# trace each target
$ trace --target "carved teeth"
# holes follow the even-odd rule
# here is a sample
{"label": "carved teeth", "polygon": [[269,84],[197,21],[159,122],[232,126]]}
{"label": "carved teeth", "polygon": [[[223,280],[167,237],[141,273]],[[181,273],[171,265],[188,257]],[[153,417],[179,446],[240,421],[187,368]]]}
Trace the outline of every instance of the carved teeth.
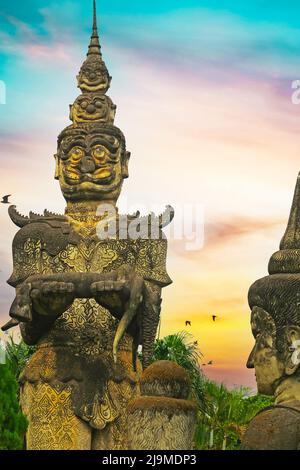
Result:
{"label": "carved teeth", "polygon": [[44,216],[47,217],[62,217],[61,215],[47,210],[46,208],[44,211]]}
{"label": "carved teeth", "polygon": [[30,219],[38,219],[42,217],[42,215],[37,214],[31,211],[29,214]]}

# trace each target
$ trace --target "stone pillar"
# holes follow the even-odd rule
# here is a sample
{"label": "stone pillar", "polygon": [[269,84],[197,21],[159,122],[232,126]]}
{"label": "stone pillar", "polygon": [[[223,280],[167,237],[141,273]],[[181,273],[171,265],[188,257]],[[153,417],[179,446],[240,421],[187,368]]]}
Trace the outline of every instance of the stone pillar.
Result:
{"label": "stone pillar", "polygon": [[188,399],[190,391],[190,380],[186,371],[175,363],[170,361],[158,361],[149,366],[144,372],[141,379],[141,396],[131,401],[128,407],[128,426],[129,448],[133,450],[191,450],[193,446],[194,437],[196,429],[197,413],[197,405]]}

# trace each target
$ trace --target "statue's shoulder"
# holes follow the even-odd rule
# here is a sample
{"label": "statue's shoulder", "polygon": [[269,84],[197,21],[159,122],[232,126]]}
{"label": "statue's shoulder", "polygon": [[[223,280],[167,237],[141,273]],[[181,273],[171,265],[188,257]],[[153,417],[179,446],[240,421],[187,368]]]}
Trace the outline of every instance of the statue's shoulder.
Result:
{"label": "statue's shoulder", "polygon": [[30,212],[28,216],[21,215],[17,210],[15,206],[10,206],[8,211],[11,219],[20,229],[15,236],[13,244],[13,249],[24,245],[24,243],[28,240],[41,242],[46,250],[52,252],[57,252],[64,248],[69,243],[77,244],[78,237],[72,228],[67,219],[64,215],[55,214],[45,210],[43,215],[37,214]]}
{"label": "statue's shoulder", "polygon": [[250,423],[243,438],[242,448],[245,450],[297,450],[300,442],[300,409],[282,405],[274,405],[264,409],[255,416]]}

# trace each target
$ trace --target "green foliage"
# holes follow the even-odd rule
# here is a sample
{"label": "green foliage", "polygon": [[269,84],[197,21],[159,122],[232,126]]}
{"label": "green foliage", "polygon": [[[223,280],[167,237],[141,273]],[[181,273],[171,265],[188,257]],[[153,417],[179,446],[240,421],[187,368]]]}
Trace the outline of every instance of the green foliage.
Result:
{"label": "green foliage", "polygon": [[6,364],[0,366],[0,450],[19,450],[24,448],[24,438],[28,423],[20,409],[18,398],[19,398],[19,389],[18,378],[31,356],[35,352],[35,347],[29,347],[23,341],[16,343],[11,336],[6,346]]}
{"label": "green foliage", "polygon": [[26,345],[22,339],[18,344],[13,339],[11,335],[6,346],[6,352],[7,362],[16,378],[17,379],[29,360],[32,355],[36,350],[36,346],[30,346]]}
{"label": "green foliage", "polygon": [[205,384],[205,411],[199,414],[198,427],[196,437],[196,447],[199,449],[239,449],[242,437],[248,424],[251,420],[259,411],[267,406],[271,405],[274,401],[273,397],[267,397],[259,395],[249,397],[249,389],[241,387],[233,390],[229,390],[222,384],[218,384],[211,381],[207,380]]}
{"label": "green foliage", "polygon": [[8,363],[0,366],[0,450],[21,450],[24,446],[24,437],[27,426],[27,421],[20,411],[18,400],[18,384],[12,371]]}

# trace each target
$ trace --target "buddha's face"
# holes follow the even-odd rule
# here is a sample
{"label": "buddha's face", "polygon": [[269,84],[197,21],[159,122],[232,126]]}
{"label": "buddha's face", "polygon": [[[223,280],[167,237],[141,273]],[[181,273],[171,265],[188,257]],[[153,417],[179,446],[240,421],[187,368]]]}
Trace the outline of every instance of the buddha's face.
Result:
{"label": "buddha's face", "polygon": [[89,56],[84,63],[79,73],[78,77],[78,86],[82,91],[86,91],[106,93],[110,85],[111,79],[105,65],[98,56]]}
{"label": "buddha's face", "polygon": [[56,178],[59,179],[61,189],[66,200],[74,201],[85,200],[112,200],[116,201],[120,193],[124,177],[128,177],[128,161],[130,154],[124,150],[122,142],[119,138],[99,130],[95,132],[91,133],[78,132],[77,135],[67,135],[61,141],[56,158]]}
{"label": "buddha's face", "polygon": [[258,392],[267,395],[273,395],[276,389],[278,383],[285,373],[285,364],[278,352],[276,346],[276,325],[271,315],[261,308],[257,307],[254,307],[251,316],[251,322],[252,332],[255,339],[255,345],[248,359],[247,366],[249,368],[255,368],[255,370]]}

